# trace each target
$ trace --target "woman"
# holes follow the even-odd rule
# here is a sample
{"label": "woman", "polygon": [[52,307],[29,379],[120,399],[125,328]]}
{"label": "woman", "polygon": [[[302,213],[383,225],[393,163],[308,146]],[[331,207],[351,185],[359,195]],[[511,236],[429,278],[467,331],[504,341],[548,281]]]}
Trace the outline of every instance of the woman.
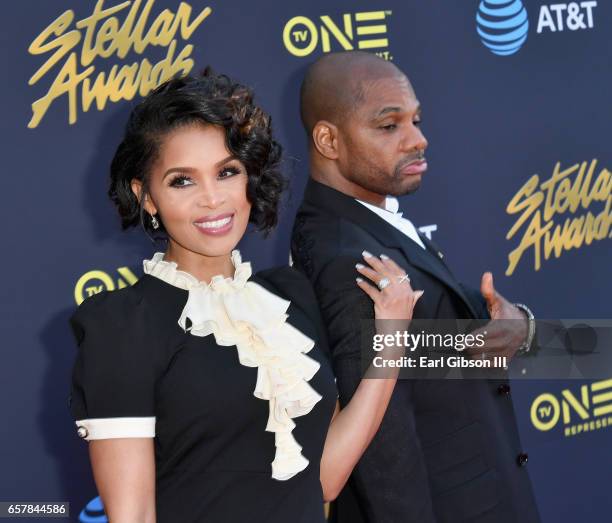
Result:
{"label": "woman", "polygon": [[[266,233],[275,225],[283,182],[278,169],[281,148],[272,138],[269,118],[254,104],[249,89],[207,70],[201,78],[174,79],[162,85],[135,107],[111,166],[111,197],[119,210],[124,228],[142,223],[148,232],[165,233],[167,250],[144,262],[144,275],[133,287],[94,296],[83,303],[71,321],[80,349],[73,376],[72,408],[80,436],[88,441],[95,481],[111,522],[324,522],[322,502],[336,497],[380,424],[395,383],[395,378],[363,380],[349,405],[340,410],[315,297],[305,277],[288,267],[251,274],[251,268],[234,249],[250,223]],[[365,253],[366,266],[359,263],[358,271],[372,283],[391,282],[382,292],[360,277],[356,283],[373,299],[377,318],[409,319],[418,296],[397,264]]]}

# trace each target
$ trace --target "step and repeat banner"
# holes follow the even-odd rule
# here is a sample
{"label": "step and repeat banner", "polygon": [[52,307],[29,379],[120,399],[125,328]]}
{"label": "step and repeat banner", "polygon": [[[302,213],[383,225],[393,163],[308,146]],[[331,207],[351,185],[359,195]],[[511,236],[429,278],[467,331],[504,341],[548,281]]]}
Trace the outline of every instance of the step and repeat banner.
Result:
{"label": "step and repeat banner", "polygon": [[[157,249],[140,231],[123,232],[106,194],[110,162],[131,107],[160,82],[175,74],[196,73],[208,65],[253,87],[260,103],[272,116],[277,136],[285,150],[284,170],[290,181],[279,226],[271,237],[247,236],[240,248],[256,269],[287,263],[290,229],[308,174],[305,138],[299,120],[298,91],[306,66],[326,52],[360,49],[375,53],[402,69],[412,82],[423,109],[422,128],[429,142],[429,169],[418,192],[401,200],[403,212],[439,245],[459,279],[478,288],[483,271],[493,270],[497,289],[511,300],[527,303],[539,318],[611,318],[612,64],[612,3],[608,0],[555,3],[539,0],[391,0],[298,2],[227,0],[21,0],[2,2],[2,99],[3,183],[1,213],[3,241],[0,327],[2,331],[0,465],[0,501],[70,502],[71,520],[106,522],[89,468],[86,444],[78,438],[66,404],[75,347],[67,321],[76,306],[91,294],[132,285],[141,275],[142,260]],[[608,380],[528,381],[513,382],[512,395],[541,515],[546,522],[609,521],[612,510],[612,374]]]}

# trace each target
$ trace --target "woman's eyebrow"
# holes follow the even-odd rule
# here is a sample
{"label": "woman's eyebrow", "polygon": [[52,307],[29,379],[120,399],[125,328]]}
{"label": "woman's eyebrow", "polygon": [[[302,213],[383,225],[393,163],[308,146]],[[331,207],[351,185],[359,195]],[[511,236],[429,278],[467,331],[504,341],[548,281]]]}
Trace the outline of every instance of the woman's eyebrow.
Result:
{"label": "woman's eyebrow", "polygon": [[[162,179],[175,172],[183,172],[192,173],[198,170],[192,167],[172,167],[165,172]],[[214,164],[215,168],[219,167],[232,160],[237,158],[233,155],[229,155],[229,156],[221,160]]]}
{"label": "woman's eyebrow", "polygon": [[231,160],[232,160],[237,158],[233,155],[229,155],[229,156],[221,160],[215,164],[215,167],[219,167]]}
{"label": "woman's eyebrow", "polygon": [[169,169],[164,173],[162,180],[170,174],[171,174],[175,172],[186,172],[190,173],[195,171],[197,170],[191,167],[174,167]]}

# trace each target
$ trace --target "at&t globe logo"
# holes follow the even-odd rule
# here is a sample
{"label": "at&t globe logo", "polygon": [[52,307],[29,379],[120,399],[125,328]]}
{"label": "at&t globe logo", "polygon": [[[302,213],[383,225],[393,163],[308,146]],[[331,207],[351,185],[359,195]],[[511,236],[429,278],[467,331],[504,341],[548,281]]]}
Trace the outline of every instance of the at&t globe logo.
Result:
{"label": "at&t globe logo", "polygon": [[99,496],[91,500],[79,515],[79,523],[108,523],[108,520],[104,512],[103,504]]}
{"label": "at&t globe logo", "polygon": [[520,0],[481,0],[476,17],[477,25],[477,30],[482,42],[492,53],[502,56],[507,56],[516,53],[526,41],[529,27],[529,23],[526,10]]}

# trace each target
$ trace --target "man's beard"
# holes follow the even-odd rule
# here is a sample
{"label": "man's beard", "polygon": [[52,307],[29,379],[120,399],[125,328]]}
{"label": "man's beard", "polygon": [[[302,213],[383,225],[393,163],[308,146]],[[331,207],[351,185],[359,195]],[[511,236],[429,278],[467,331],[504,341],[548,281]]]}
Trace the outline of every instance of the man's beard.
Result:
{"label": "man's beard", "polygon": [[350,178],[352,182],[369,191],[384,196],[388,195],[397,197],[411,194],[419,189],[421,180],[419,175],[406,176],[401,174],[401,169],[407,164],[404,162],[399,162],[394,169],[392,175],[382,170],[376,166],[368,162],[367,164],[351,165]]}

